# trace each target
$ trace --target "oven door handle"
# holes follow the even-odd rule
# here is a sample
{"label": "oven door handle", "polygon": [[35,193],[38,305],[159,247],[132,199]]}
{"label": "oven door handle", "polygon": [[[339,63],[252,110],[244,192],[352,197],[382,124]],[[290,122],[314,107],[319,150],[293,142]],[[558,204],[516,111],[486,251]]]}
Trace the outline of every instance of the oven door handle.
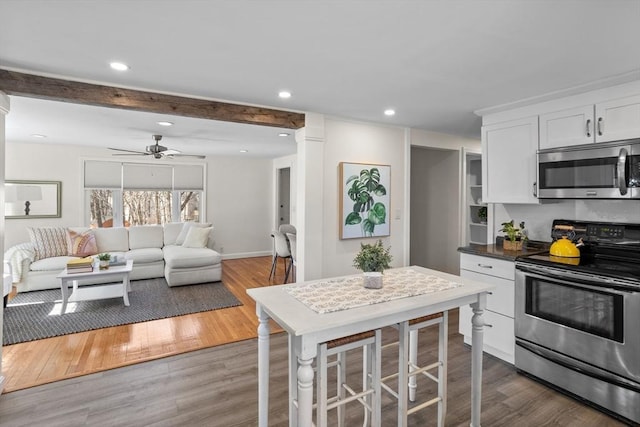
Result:
{"label": "oven door handle", "polygon": [[595,370],[587,364],[568,357],[518,339],[516,339],[516,345],[540,357],[566,368],[587,376],[621,387],[640,393],[640,386],[636,383],[623,377],[617,375]]}
{"label": "oven door handle", "polygon": [[554,279],[565,283],[569,282],[575,285],[592,290],[604,290],[628,292],[640,292],[640,285],[628,284],[622,283],[613,279],[604,278],[582,273],[565,270],[561,270],[536,266],[531,266],[518,263],[517,268],[525,273],[529,276],[544,280]]}

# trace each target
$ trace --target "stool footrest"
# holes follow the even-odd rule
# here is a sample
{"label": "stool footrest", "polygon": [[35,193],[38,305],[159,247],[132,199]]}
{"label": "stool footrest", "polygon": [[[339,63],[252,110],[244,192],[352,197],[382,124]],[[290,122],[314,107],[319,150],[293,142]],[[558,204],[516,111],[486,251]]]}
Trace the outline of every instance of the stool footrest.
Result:
{"label": "stool footrest", "polygon": [[428,401],[416,406],[411,408],[412,409],[407,410],[407,414],[409,415],[441,401],[442,400],[439,396]]}

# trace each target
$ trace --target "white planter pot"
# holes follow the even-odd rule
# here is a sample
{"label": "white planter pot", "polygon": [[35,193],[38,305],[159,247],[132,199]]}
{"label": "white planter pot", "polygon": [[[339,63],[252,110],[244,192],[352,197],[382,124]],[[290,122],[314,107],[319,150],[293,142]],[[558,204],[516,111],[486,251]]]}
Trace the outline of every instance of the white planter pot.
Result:
{"label": "white planter pot", "polygon": [[371,289],[381,289],[383,286],[383,272],[364,272],[364,287]]}
{"label": "white planter pot", "polygon": [[99,263],[99,269],[101,270],[108,269],[109,267],[109,262],[107,259],[106,261],[100,260]]}

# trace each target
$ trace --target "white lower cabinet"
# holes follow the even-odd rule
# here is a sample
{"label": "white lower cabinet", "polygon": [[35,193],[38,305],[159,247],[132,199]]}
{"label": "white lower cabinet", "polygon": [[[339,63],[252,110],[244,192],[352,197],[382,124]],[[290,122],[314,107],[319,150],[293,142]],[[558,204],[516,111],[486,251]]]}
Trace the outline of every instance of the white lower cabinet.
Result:
{"label": "white lower cabinet", "polygon": [[[495,285],[496,287],[487,297],[487,308],[484,313],[484,320],[486,325],[484,329],[484,351],[510,363],[514,363],[515,340],[514,335],[514,289],[515,267],[514,262],[494,258],[462,253],[460,260],[461,270],[459,274],[463,277]],[[459,311],[459,331],[464,337],[464,342],[471,345],[471,318],[473,314],[470,306],[462,306]]]}

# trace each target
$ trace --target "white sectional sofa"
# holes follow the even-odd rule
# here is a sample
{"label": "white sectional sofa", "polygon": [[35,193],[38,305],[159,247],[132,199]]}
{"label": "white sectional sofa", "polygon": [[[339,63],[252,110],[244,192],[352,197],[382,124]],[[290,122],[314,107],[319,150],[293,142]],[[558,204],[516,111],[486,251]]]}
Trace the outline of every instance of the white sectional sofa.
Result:
{"label": "white sectional sofa", "polygon": [[[213,249],[213,228],[208,224],[180,223],[170,223],[163,226],[134,226],[127,228],[98,228],[90,231],[94,235],[98,253],[107,253],[133,261],[133,269],[130,276],[131,280],[145,279],[165,277],[168,286],[177,286],[220,281],[222,276],[222,256]],[[70,256],[61,249],[52,251],[55,256],[41,258],[37,256],[39,242],[35,242],[32,234],[32,241],[12,247],[5,254],[5,260],[9,260],[13,268],[13,280],[19,292],[59,288],[60,284],[56,276],[65,268],[68,261],[74,257]],[[195,245],[191,237],[186,241],[190,228],[207,229],[200,232],[201,237]],[[55,237],[68,229],[49,229]],[[69,229],[78,232],[86,232],[90,229],[74,227]]]}

